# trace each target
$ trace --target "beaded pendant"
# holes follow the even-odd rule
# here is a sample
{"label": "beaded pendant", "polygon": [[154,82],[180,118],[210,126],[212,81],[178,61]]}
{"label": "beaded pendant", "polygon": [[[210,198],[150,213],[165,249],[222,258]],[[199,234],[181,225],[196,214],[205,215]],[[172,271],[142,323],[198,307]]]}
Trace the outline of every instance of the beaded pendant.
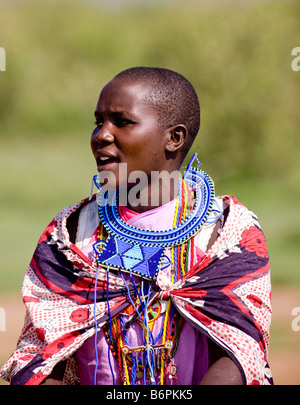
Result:
{"label": "beaded pendant", "polygon": [[153,231],[141,229],[129,225],[122,220],[118,212],[118,191],[110,194],[102,189],[96,184],[99,189],[98,210],[100,221],[110,236],[103,248],[103,242],[97,242],[94,246],[97,256],[97,261],[99,265],[107,266],[131,273],[146,279],[155,280],[163,260],[165,249],[173,246],[182,244],[188,240],[202,227],[211,211],[214,198],[214,186],[212,181],[208,175],[197,167],[193,167],[192,164],[197,155],[195,154],[188,166],[181,181],[186,181],[189,186],[195,193],[195,202],[193,210],[187,219],[172,229],[164,231]]}
{"label": "beaded pendant", "polygon": [[[110,236],[104,250],[98,255],[98,262],[130,272],[148,279],[154,279],[158,270],[159,264],[164,253],[164,248],[153,246],[141,246],[113,236]],[[95,245],[95,249],[99,248]]]}

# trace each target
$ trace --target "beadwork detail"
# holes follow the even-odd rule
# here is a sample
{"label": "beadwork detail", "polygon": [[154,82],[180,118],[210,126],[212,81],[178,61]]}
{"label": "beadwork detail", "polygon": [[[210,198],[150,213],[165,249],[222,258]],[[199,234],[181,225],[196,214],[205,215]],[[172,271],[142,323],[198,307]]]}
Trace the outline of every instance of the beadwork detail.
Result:
{"label": "beadwork detail", "polygon": [[[174,223],[174,228],[164,231],[152,231],[137,228],[128,224],[122,220],[118,212],[118,192],[110,194],[99,187],[98,211],[100,222],[106,230],[110,236],[106,244],[103,248],[103,242],[96,244],[94,248],[98,256],[97,260],[99,265],[110,266],[149,279],[155,280],[166,248],[178,246],[188,242],[196,232],[200,229],[207,219],[212,209],[214,198],[214,186],[212,181],[208,175],[197,167],[192,167],[192,163],[196,156],[195,154],[184,174],[183,179],[180,179],[180,189],[186,188],[185,183],[195,192],[195,200],[193,209],[188,217]],[[183,202],[179,200],[179,206],[177,207],[178,215],[181,219],[182,208]],[[183,253],[185,257],[186,246],[184,246]]]}
{"label": "beadwork detail", "polygon": [[[169,379],[177,380],[176,374],[177,370],[177,366],[173,363],[173,359],[178,347],[179,334],[182,323],[182,319],[175,310],[171,310],[172,306],[170,303],[168,309],[166,316],[166,321],[163,327],[163,334],[164,338],[162,343],[154,343],[131,347],[128,343],[124,342],[124,328],[122,328],[122,317],[118,316],[112,320],[112,335],[109,331],[109,325],[104,325],[104,335],[107,341],[108,346],[112,354],[117,361],[119,366],[121,380],[124,385],[135,384],[135,379],[145,378],[153,385],[153,374],[151,378],[151,368],[156,375],[160,374],[160,382],[163,386],[169,369]],[[148,353],[151,353],[150,359]]]}
{"label": "beadwork detail", "polygon": [[[192,164],[196,156],[195,154],[188,166],[183,178],[179,180],[179,193],[177,198],[173,224],[173,228],[165,231],[152,231],[140,229],[129,225],[122,220],[118,212],[118,193],[110,194],[104,191],[99,187],[98,209],[100,221],[97,233],[97,241],[94,245],[97,259],[97,266],[107,266],[107,281],[109,268],[118,269],[142,277],[141,285],[137,286],[131,278],[138,296],[138,301],[135,305],[129,294],[129,298],[138,318],[138,323],[143,331],[143,344],[139,346],[131,346],[127,334],[127,324],[121,315],[112,319],[109,311],[109,323],[104,326],[104,333],[107,340],[109,350],[117,360],[122,384],[135,384],[136,378],[144,378],[145,383],[155,384],[155,375],[162,386],[165,382],[168,369],[170,382],[177,381],[177,365],[172,361],[177,350],[181,319],[169,299],[161,331],[155,338],[152,334],[156,313],[155,306],[151,307],[150,295],[153,283],[157,276],[158,271],[171,264],[171,281],[175,282],[187,271],[188,257],[188,252],[193,250],[193,236],[200,229],[207,219],[212,209],[214,198],[214,188],[212,180],[202,171],[198,167],[193,169]],[[170,260],[166,261],[166,248],[170,248]],[[108,234],[107,242],[103,237],[104,228]],[[195,198],[192,202],[191,192],[195,191]],[[157,316],[161,315],[159,302]],[[122,274],[122,278],[126,286],[126,282]],[[153,316],[154,322],[150,323]]]}
{"label": "beadwork detail", "polygon": [[198,168],[191,168],[185,172],[183,179],[191,188],[195,190],[196,197],[193,211],[187,219],[175,228],[165,231],[153,231],[140,229],[127,224],[122,220],[118,212],[118,194],[116,191],[112,197],[106,192],[100,188],[98,203],[98,209],[100,220],[110,235],[113,235],[124,240],[127,240],[135,244],[140,244],[146,246],[155,246],[168,247],[177,245],[187,240],[199,230],[207,218],[212,208],[214,197],[214,186],[212,181],[208,175]]}
{"label": "beadwork detail", "polygon": [[[143,276],[146,278],[151,279],[155,278],[161,258],[164,253],[164,249],[156,246],[139,246],[128,242],[128,241],[116,238],[117,237],[110,236],[105,248],[99,256],[98,258],[99,262],[103,263],[110,266],[119,268],[135,274]],[[98,244],[94,247],[98,250]]]}

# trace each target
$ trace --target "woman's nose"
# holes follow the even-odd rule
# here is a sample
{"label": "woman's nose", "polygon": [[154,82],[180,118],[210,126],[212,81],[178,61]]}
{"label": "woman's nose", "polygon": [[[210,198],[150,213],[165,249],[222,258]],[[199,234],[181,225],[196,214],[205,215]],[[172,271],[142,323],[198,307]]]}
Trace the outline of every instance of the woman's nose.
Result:
{"label": "woman's nose", "polygon": [[103,124],[97,131],[95,137],[95,141],[99,144],[103,143],[101,142],[106,142],[110,143],[114,142],[114,136],[112,132],[111,128],[109,124]]}

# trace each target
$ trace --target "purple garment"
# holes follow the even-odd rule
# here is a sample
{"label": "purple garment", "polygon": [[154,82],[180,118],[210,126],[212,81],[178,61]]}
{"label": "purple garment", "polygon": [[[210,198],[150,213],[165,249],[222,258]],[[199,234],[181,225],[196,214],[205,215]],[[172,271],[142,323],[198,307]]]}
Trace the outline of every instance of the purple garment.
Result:
{"label": "purple garment", "polygon": [[[189,323],[185,321],[182,327],[179,338],[178,347],[175,355],[173,361],[177,366],[177,380],[172,380],[166,376],[166,384],[195,385],[199,383],[209,367],[208,348],[207,338]],[[121,216],[126,219],[128,224],[137,227],[150,230],[161,230],[172,229],[176,200],[173,200],[165,205],[146,212],[142,214],[132,215],[132,211],[128,212],[126,208],[122,207]],[[121,383],[117,361],[108,349],[108,345],[102,329],[97,334],[98,365],[96,378],[98,385],[110,385],[114,383],[118,385]],[[95,349],[95,339],[93,335],[76,351],[76,359],[79,371],[80,379],[82,385],[93,385],[96,362]],[[130,347],[143,345],[142,329],[138,322],[134,322],[127,333],[128,342]],[[153,335],[154,339],[159,336],[163,326],[164,318],[164,313],[154,322]],[[92,244],[95,242],[93,236],[90,243],[81,250],[90,258],[92,258],[93,252]],[[143,385],[145,379],[141,378],[134,381],[138,385]],[[160,384],[160,370],[157,370],[156,383]],[[161,337],[157,340],[157,344],[161,342]],[[169,272],[169,267],[164,271]],[[114,375],[114,380],[112,376],[112,370]],[[124,279],[128,278],[127,274]]]}

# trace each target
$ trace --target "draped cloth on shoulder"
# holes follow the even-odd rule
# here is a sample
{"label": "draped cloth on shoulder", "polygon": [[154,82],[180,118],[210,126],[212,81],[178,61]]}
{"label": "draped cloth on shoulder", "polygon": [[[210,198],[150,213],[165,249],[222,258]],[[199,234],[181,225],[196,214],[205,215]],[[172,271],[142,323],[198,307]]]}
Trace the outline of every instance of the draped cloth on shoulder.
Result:
{"label": "draped cloth on shoulder", "polygon": [[[87,257],[70,241],[67,226],[67,219],[90,201],[86,199],[59,212],[40,237],[32,259],[25,276],[22,291],[26,312],[24,326],[15,351],[0,371],[0,376],[15,385],[39,385],[50,374],[57,363],[66,360],[67,364],[64,379],[64,384],[80,384],[78,373],[73,355],[84,342],[95,333],[95,317],[100,327],[108,321],[108,302],[112,318],[135,300],[136,289],[129,283],[125,285],[120,275],[100,268],[99,275],[95,287],[96,265]],[[185,319],[224,349],[240,369],[245,384],[272,384],[272,378],[268,363],[269,330],[271,318],[269,258],[265,239],[256,216],[233,197],[224,195],[223,200],[229,207],[229,212],[224,226],[218,238],[206,253],[204,258],[192,267],[181,280],[171,285],[160,276],[157,281],[160,288],[155,294],[164,299],[170,299],[178,311]],[[194,238],[196,246],[201,234],[201,230]]]}

